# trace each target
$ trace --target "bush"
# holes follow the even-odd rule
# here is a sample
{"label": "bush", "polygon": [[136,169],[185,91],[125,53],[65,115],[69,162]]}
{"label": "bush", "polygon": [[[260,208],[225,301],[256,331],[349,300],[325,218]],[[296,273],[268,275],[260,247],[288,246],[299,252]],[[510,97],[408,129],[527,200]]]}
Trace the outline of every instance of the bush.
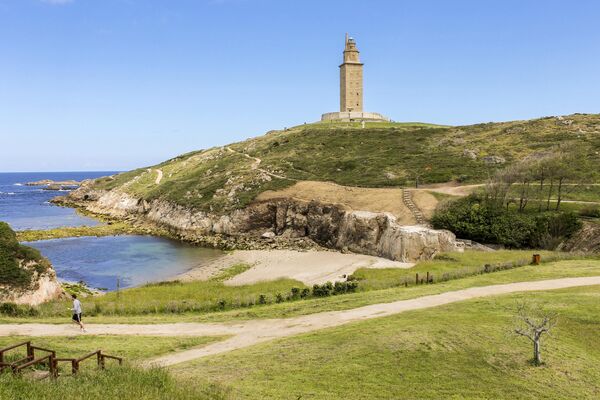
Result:
{"label": "bush", "polygon": [[332,283],[328,281],[329,282],[323,283],[325,284],[319,285],[317,284],[313,285],[313,296],[318,297],[326,297],[331,295],[333,291],[334,288]]}
{"label": "bush", "polygon": [[12,317],[27,316],[27,317],[32,316],[38,316],[38,309],[28,305],[18,305],[14,303],[8,302],[0,303],[0,314]]}
{"label": "bush", "polygon": [[13,303],[5,302],[7,303],[0,303],[0,314],[3,314],[9,316],[17,316],[18,314],[18,308],[17,304]]}
{"label": "bush", "polygon": [[301,289],[297,287],[292,287],[291,289],[291,293],[290,298],[294,300],[300,298],[301,293]]}
{"label": "bush", "polygon": [[260,294],[258,299],[258,303],[261,304],[265,304],[267,303],[266,296],[264,294]]}
{"label": "bush", "polygon": [[569,212],[547,212],[531,214],[489,206],[476,196],[473,195],[448,203],[434,214],[431,224],[438,229],[446,229],[455,233],[458,237],[484,243],[500,244],[510,248],[554,248],[559,243],[573,234],[582,226],[576,214]]}

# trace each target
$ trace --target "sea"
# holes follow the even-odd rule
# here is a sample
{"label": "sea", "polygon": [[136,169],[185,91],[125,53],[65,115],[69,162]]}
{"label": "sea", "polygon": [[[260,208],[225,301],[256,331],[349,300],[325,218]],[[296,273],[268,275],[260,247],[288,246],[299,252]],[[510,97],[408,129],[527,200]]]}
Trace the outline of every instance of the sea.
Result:
{"label": "sea", "polygon": [[[83,282],[91,287],[109,291],[119,288],[135,287],[148,283],[166,280],[194,268],[201,267],[222,256],[223,252],[219,250],[199,247],[173,240],[153,236],[131,235],[120,235],[105,237],[83,237],[47,240],[23,243],[40,250],[43,255],[51,261],[59,280],[67,282]],[[25,183],[47,179],[58,181],[91,179],[114,174],[113,170],[101,172],[55,172],[33,173],[0,173],[0,220],[8,223],[14,230],[45,229],[73,226],[94,226],[102,223],[94,219],[80,215],[73,209],[53,205],[50,201],[55,196],[68,194],[68,191],[50,191],[38,186],[27,186]]]}

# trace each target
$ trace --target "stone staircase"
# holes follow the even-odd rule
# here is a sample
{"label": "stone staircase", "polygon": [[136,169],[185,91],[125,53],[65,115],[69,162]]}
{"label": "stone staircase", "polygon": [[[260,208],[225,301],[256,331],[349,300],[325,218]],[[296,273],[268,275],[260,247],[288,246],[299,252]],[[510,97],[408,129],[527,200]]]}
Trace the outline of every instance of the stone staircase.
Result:
{"label": "stone staircase", "polygon": [[412,190],[408,189],[402,189],[402,196],[403,202],[408,209],[409,209],[413,216],[415,220],[417,225],[428,225],[421,211],[415,204],[412,197]]}

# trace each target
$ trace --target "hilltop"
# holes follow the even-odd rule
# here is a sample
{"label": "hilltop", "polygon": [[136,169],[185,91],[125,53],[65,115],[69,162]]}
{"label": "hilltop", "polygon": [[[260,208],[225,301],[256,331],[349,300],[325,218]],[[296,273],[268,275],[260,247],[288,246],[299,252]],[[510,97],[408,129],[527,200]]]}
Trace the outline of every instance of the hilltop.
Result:
{"label": "hilltop", "polygon": [[493,171],[530,156],[546,154],[560,146],[577,145],[587,153],[592,165],[600,164],[600,114],[576,114],[570,116],[453,127],[414,123],[366,123],[363,129],[359,123],[314,123],[278,131],[271,131],[264,135],[226,146],[188,153],[148,168],[139,169],[94,181],[93,187],[97,189],[117,189],[147,201],[161,199],[189,208],[214,213],[225,214],[248,205],[262,192],[290,187],[298,181],[329,181],[340,185],[375,188],[414,186],[417,176],[420,183],[427,184],[457,181],[464,183],[482,183]]}
{"label": "hilltop", "polygon": [[429,258],[440,252],[453,251],[461,246],[450,232],[430,229],[423,225],[435,210],[439,200],[449,196],[439,191],[412,191],[405,188],[420,184],[468,185],[473,189],[498,170],[532,157],[543,157],[558,150],[584,155],[591,162],[582,164],[582,174],[588,184],[595,180],[594,166],[600,163],[600,115],[577,115],[565,117],[550,117],[533,120],[451,127],[416,123],[342,123],[316,123],[268,133],[239,143],[188,153],[157,165],[87,182],[59,203],[74,205],[95,213],[155,226],[185,240],[207,245],[238,249],[311,248],[315,245],[408,262]]}

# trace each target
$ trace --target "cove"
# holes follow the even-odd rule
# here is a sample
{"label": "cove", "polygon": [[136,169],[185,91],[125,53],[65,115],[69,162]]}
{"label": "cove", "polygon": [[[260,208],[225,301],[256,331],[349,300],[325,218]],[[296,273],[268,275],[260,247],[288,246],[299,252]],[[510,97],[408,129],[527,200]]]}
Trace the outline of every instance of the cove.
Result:
{"label": "cove", "polygon": [[223,252],[216,249],[198,247],[177,241],[158,237],[135,235],[125,235],[121,236],[97,237],[83,237],[47,240],[24,243],[41,251],[43,255],[51,261],[59,280],[71,282],[83,281],[90,287],[105,289],[111,291],[117,289],[117,279],[119,279],[121,288],[139,286],[147,283],[163,281],[194,268],[201,267],[222,256]]}

